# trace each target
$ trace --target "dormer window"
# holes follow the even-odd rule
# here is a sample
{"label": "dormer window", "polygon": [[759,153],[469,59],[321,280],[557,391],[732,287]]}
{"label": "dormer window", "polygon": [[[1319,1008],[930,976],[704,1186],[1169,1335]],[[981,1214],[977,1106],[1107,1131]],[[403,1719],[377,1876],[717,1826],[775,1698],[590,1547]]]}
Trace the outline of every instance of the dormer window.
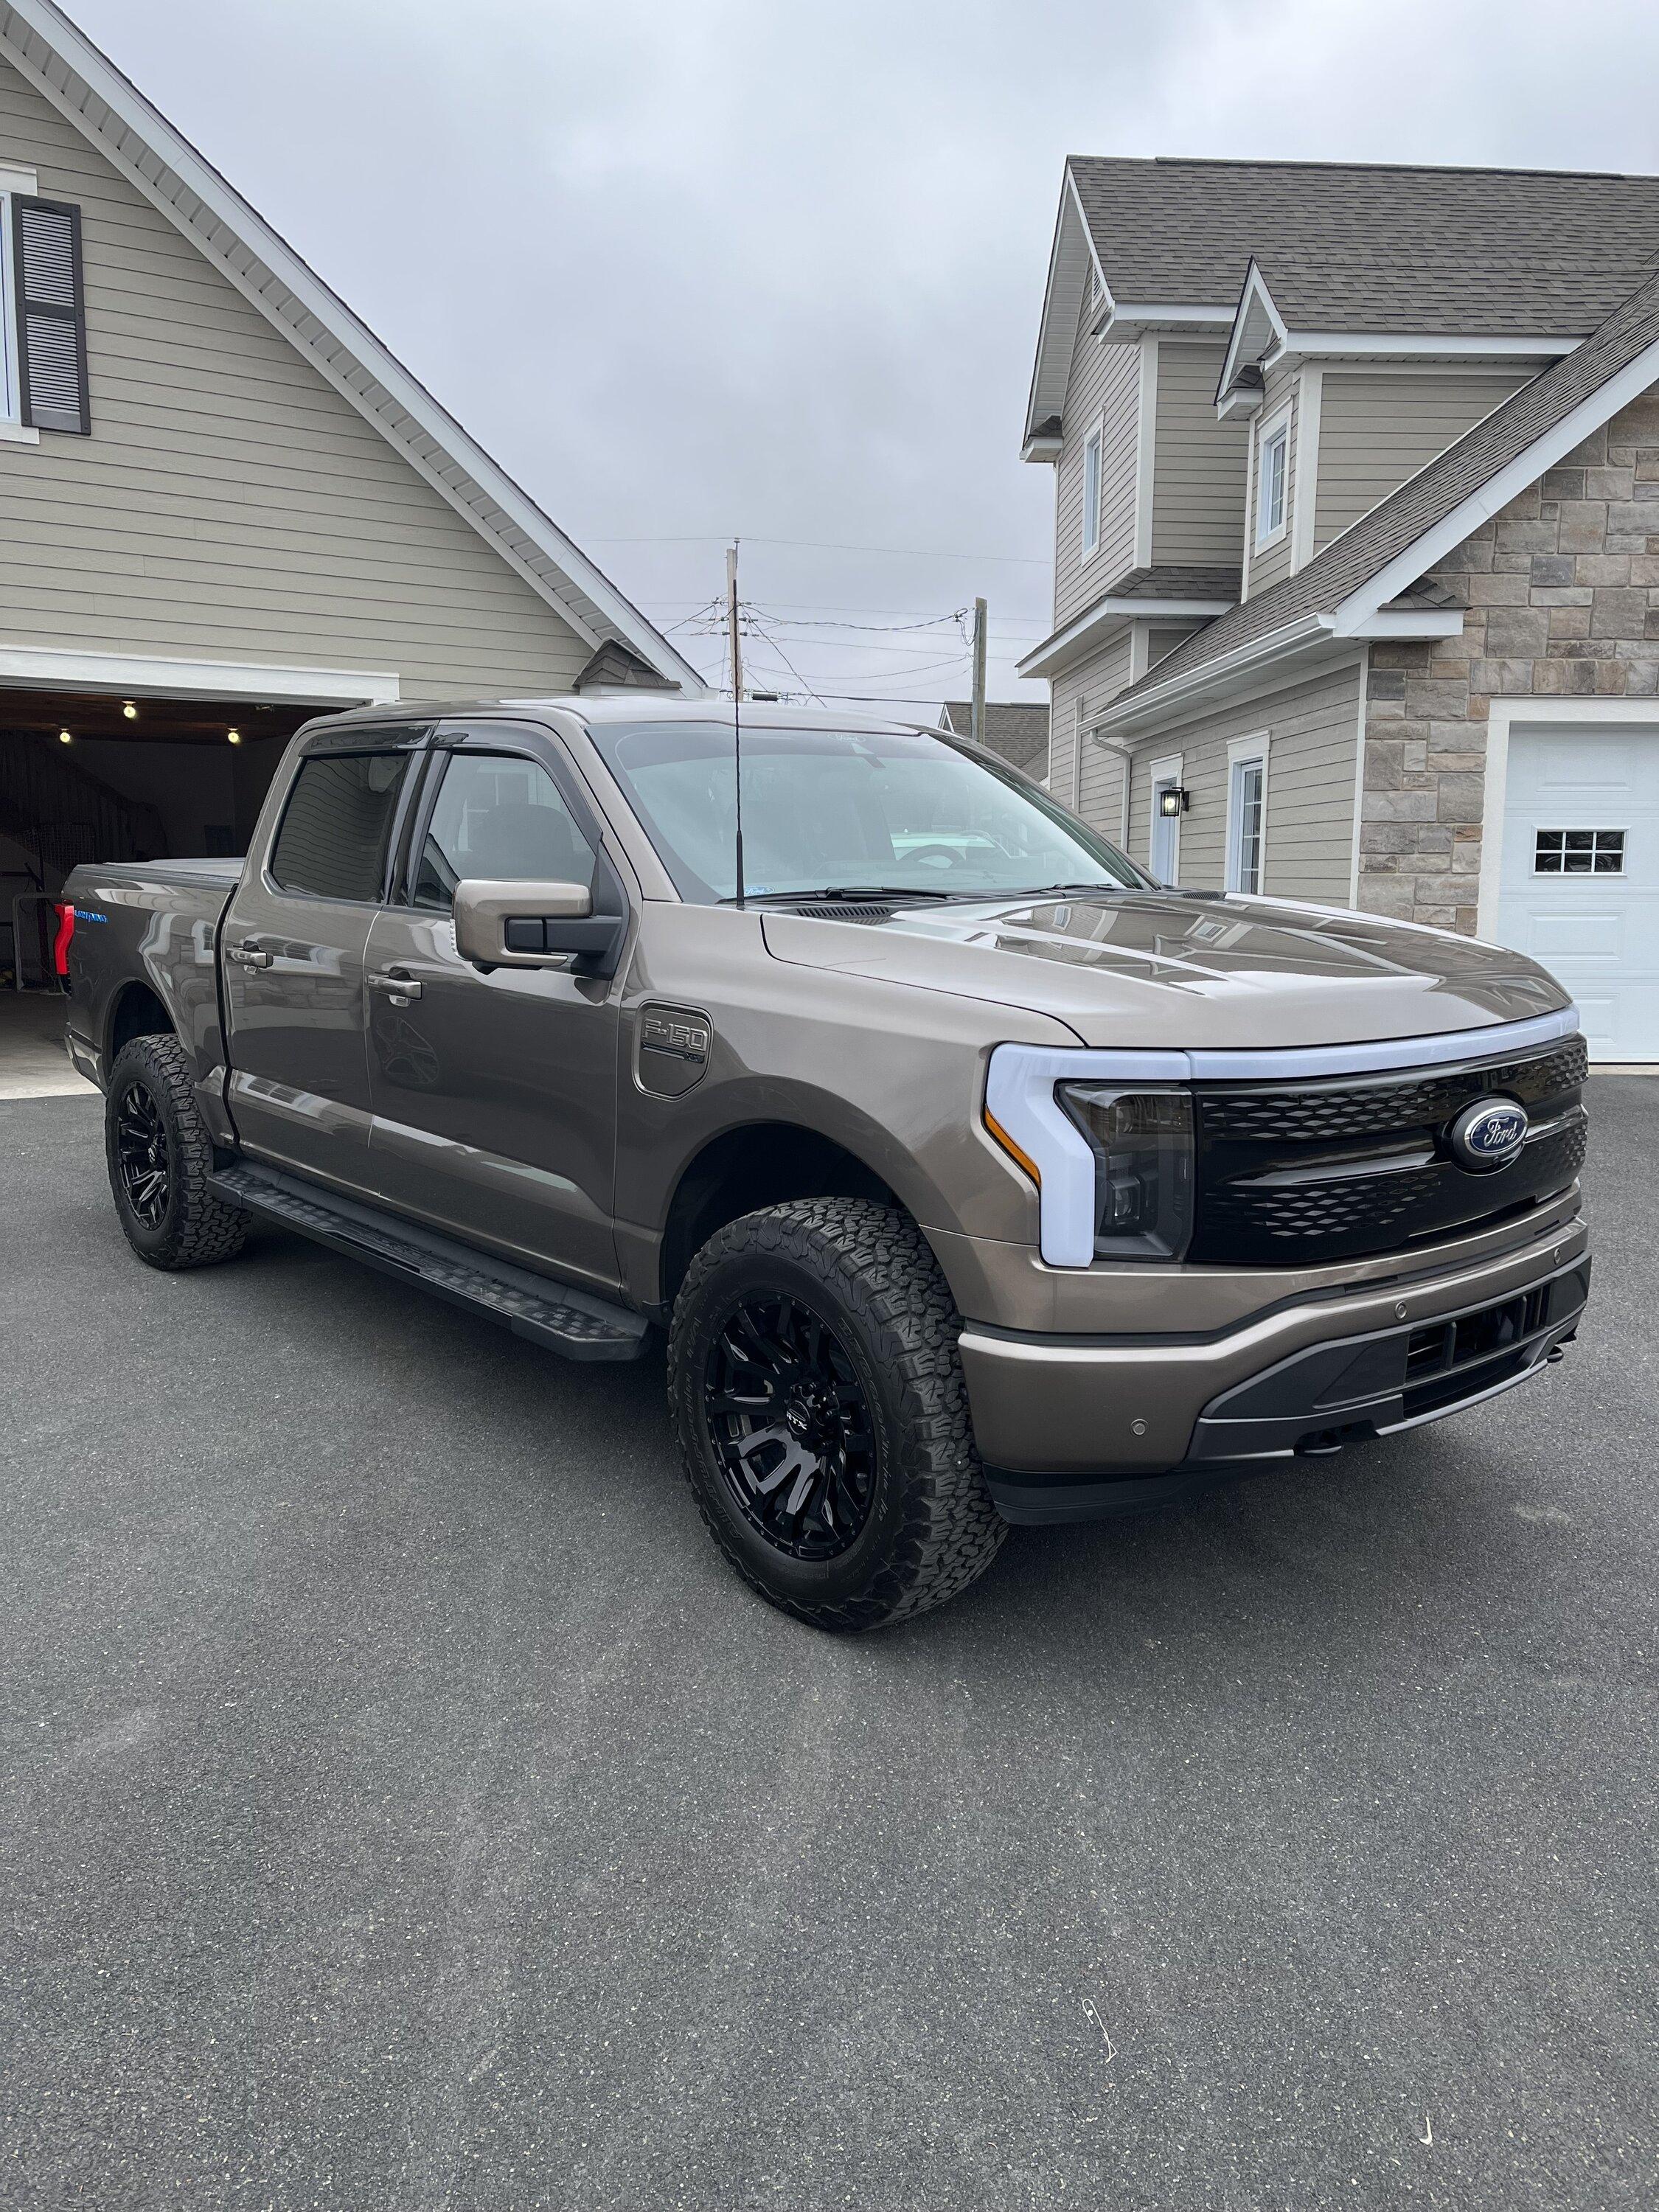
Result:
{"label": "dormer window", "polygon": [[1288,462],[1289,417],[1287,413],[1261,435],[1258,459],[1255,543],[1258,550],[1267,547],[1284,533],[1286,525]]}
{"label": "dormer window", "polygon": [[1083,458],[1081,556],[1085,560],[1094,554],[1100,544],[1103,424],[1097,423],[1085,441]]}

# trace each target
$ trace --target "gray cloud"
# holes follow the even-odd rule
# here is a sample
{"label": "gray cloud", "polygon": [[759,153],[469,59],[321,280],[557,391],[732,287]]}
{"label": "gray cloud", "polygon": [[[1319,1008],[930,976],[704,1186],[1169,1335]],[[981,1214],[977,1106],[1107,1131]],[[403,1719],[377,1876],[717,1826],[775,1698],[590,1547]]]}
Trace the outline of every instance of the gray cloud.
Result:
{"label": "gray cloud", "polygon": [[982,591],[993,605],[993,691],[1017,696],[1011,661],[1047,627],[1051,477],[1018,461],[1018,435],[1063,155],[1073,150],[1653,168],[1659,16],[1650,6],[1419,0],[1385,8],[1294,0],[1180,0],[1165,6],[951,0],[538,4],[538,0],[68,0],[84,26],[656,620],[674,623],[718,589],[722,534],[743,532],[744,595],[779,612],[773,627],[790,660],[821,690],[941,696],[965,688],[966,660],[953,629],[890,637],[780,624],[947,613]]}

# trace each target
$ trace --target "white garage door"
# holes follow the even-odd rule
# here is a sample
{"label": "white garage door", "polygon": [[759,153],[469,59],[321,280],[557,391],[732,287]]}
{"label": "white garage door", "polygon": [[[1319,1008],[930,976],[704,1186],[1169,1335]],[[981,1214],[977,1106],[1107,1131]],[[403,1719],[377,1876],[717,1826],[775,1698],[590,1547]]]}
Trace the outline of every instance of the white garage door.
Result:
{"label": "white garage door", "polygon": [[1550,969],[1577,1000],[1593,1060],[1659,1061],[1659,725],[1650,730],[1570,726],[1511,732],[1508,757],[1497,937]]}

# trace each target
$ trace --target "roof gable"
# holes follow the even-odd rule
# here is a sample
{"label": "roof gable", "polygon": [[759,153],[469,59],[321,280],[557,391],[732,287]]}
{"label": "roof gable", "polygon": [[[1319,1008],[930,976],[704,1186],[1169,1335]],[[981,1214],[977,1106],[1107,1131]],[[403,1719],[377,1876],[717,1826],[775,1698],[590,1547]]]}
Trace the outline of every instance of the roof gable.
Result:
{"label": "roof gable", "polygon": [[1659,246],[1659,178],[1574,173],[1304,162],[1077,158],[1066,171],[1108,284],[1119,300],[1212,305],[1235,301],[1252,256],[1269,276],[1275,304],[1287,323],[1299,328],[1528,336],[1559,331],[1580,336],[1595,328],[1627,295]]}
{"label": "roof gable", "polygon": [[706,689],[696,671],[482,448],[299,256],[49,0],[0,0],[0,54],[179,230],[467,523],[592,647],[617,638],[687,692]]}
{"label": "roof gable", "polygon": [[1659,275],[1643,283],[1584,343],[1525,386],[1293,574],[1206,626],[1112,704],[1103,722],[1131,720],[1254,652],[1262,659],[1301,640],[1358,636],[1431,566],[1633,398],[1659,380]]}

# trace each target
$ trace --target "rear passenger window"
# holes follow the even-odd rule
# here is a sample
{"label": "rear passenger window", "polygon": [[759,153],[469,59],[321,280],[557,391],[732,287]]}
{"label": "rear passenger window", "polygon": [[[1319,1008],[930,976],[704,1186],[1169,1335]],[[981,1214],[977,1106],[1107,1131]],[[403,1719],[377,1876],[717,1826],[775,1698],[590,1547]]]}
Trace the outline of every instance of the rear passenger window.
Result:
{"label": "rear passenger window", "polygon": [[302,762],[284,811],[271,854],[270,873],[284,890],[335,900],[374,903],[381,898],[388,844],[398,793],[408,758],[400,752],[310,757]]}
{"label": "rear passenger window", "polygon": [[591,889],[595,856],[550,775],[538,763],[523,757],[456,752],[447,761],[420,857],[413,895],[416,906],[449,911],[456,883],[465,879],[574,883]]}

